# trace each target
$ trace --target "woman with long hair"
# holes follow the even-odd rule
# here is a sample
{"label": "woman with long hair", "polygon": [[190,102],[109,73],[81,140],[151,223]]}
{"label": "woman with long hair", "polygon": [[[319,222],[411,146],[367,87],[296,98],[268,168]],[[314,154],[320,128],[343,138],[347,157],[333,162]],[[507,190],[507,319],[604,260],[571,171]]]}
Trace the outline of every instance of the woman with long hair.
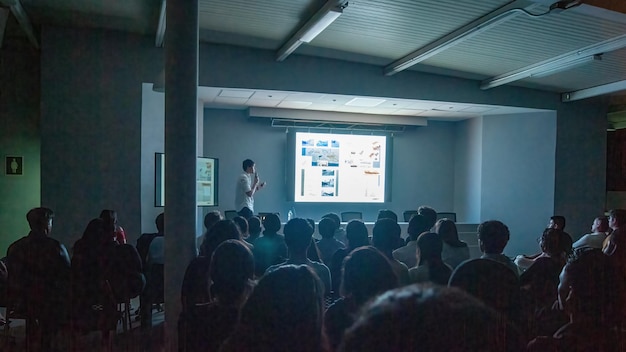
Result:
{"label": "woman with long hair", "polygon": [[431,232],[421,233],[417,240],[417,246],[418,266],[414,267],[409,270],[409,276],[412,283],[430,282],[441,285],[447,285],[449,279],[452,272],[452,268],[443,262],[441,255],[443,243],[439,235]]}
{"label": "woman with long hair", "polygon": [[443,242],[442,257],[443,262],[449,265],[453,269],[457,267],[463,261],[470,259],[470,255],[469,248],[466,242],[464,242],[459,239],[456,224],[450,219],[445,218],[437,221],[435,225],[435,231],[440,237]]}

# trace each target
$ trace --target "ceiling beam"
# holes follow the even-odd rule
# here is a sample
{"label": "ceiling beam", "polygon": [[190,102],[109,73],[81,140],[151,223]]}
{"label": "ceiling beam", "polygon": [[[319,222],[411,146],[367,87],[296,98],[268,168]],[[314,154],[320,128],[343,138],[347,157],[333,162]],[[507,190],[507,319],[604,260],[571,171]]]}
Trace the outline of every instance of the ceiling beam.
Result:
{"label": "ceiling beam", "polygon": [[161,3],[159,18],[157,30],[156,29],[155,46],[157,47],[161,47],[163,46],[166,27],[166,0],[162,0]]}
{"label": "ceiling beam", "polygon": [[15,17],[31,43],[35,48],[39,49],[39,45],[36,33],[27,14],[21,4],[20,0],[0,0],[0,5],[2,5],[10,8],[11,12]]}
{"label": "ceiling beam", "polygon": [[626,80],[620,81],[593,87],[565,93],[561,94],[561,102],[569,102],[604,95],[626,90]]}

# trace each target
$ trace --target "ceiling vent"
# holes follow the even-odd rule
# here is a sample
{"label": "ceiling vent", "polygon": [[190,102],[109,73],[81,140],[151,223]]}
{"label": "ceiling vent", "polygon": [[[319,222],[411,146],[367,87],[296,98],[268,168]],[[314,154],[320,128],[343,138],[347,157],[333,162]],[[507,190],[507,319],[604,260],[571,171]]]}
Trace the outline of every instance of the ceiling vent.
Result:
{"label": "ceiling vent", "polygon": [[271,127],[280,127],[284,128],[293,127],[305,128],[336,129],[390,132],[400,132],[404,131],[408,128],[423,126],[427,126],[427,118],[423,117],[413,116],[380,115],[337,112],[333,111],[321,111],[252,107],[248,110],[250,118],[258,118],[271,119]]}

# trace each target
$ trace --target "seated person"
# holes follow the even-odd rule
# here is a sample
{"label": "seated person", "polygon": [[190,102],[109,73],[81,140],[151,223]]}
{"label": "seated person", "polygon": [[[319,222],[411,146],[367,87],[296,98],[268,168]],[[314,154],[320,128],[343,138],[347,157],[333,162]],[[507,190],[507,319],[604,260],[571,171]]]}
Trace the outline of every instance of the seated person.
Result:
{"label": "seated person", "polygon": [[41,207],[32,209],[25,215],[31,230],[27,236],[23,237],[10,245],[7,252],[8,286],[8,297],[11,309],[26,315],[31,318],[26,321],[30,329],[38,329],[41,333],[44,349],[49,348],[52,338],[59,328],[66,324],[70,311],[70,260],[66,248],[58,241],[50,237],[53,225],[54,212],[50,209]]}
{"label": "seated person", "polygon": [[418,266],[409,269],[409,275],[411,283],[419,283],[430,282],[441,285],[447,285],[452,271],[450,267],[442,261],[441,254],[443,244],[438,234],[429,232],[424,232],[417,238],[417,248]]}
{"label": "seated person", "polygon": [[211,302],[197,304],[193,306],[186,312],[181,313],[179,324],[180,331],[186,351],[218,351],[221,344],[232,332],[236,326],[240,311],[253,289],[254,267],[254,258],[247,246],[236,240],[227,240],[217,247],[212,257],[210,266]]}
{"label": "seated person", "polygon": [[343,262],[344,258],[352,251],[357,248],[370,245],[369,239],[368,230],[364,223],[360,220],[355,219],[349,222],[346,227],[346,234],[348,247],[337,250],[332,257],[331,264],[329,268],[331,272],[331,279],[333,287],[333,293],[335,297],[339,297],[341,282]]}
{"label": "seated person", "polygon": [[599,249],[603,249],[603,244],[608,235],[609,228],[608,219],[606,216],[601,216],[594,219],[591,228],[591,233],[583,235],[581,238],[572,245],[574,251],[578,249],[586,247]]}
{"label": "seated person", "polygon": [[377,220],[383,219],[384,218],[388,218],[393,220],[396,222],[398,222],[398,218],[397,214],[393,211],[389,209],[380,209],[377,216]]}
{"label": "seated person", "polygon": [[387,351],[391,349],[395,351],[480,351],[497,352],[501,351],[520,352],[525,350],[524,342],[519,333],[506,320],[502,319],[492,310],[476,299],[458,289],[417,285],[411,285],[389,291],[366,304],[353,326],[347,331],[339,350],[343,352],[372,351]]}
{"label": "seated person", "polygon": [[341,295],[342,297],[329,306],[324,317],[325,327],[332,349],[336,350],[346,329],[351,326],[360,308],[370,299],[379,294],[398,286],[397,279],[387,259],[377,250],[370,246],[356,248],[346,258],[344,262]]}
{"label": "seated person", "polygon": [[560,282],[558,288],[558,300],[559,306],[568,315],[569,321],[559,329],[551,336],[539,336],[528,344],[528,351],[532,352],[539,351],[582,351],[617,352],[623,350],[616,328],[616,313],[620,309],[615,305],[619,301],[614,299],[613,292],[614,273],[608,258],[598,250],[591,249],[579,252],[577,256],[565,265],[560,275]]}
{"label": "seated person", "polygon": [[332,287],[331,281],[330,272],[327,266],[319,262],[311,261],[307,256],[307,251],[311,243],[312,239],[313,230],[306,219],[298,218],[293,218],[285,226],[284,230],[285,240],[288,250],[288,259],[281,263],[271,266],[267,269],[266,274],[282,266],[289,265],[306,265],[312,269],[322,282],[325,296],[330,296]]}
{"label": "seated person", "polygon": [[317,242],[317,246],[323,263],[329,265],[332,257],[335,252],[339,249],[344,247],[343,243],[334,238],[335,232],[337,227],[335,222],[329,218],[324,218],[319,221],[318,228],[319,234],[321,235],[322,239]]}
{"label": "seated person", "polygon": [[523,255],[518,255],[514,262],[522,271],[529,269],[539,258],[549,258],[560,263],[561,268],[565,264],[567,253],[567,247],[570,246],[568,242],[563,242],[565,238],[563,231],[555,228],[546,228],[539,240],[538,238],[541,251],[540,254],[531,257]]}
{"label": "seated person", "polygon": [[513,271],[519,277],[519,269],[510,258],[504,255],[503,251],[509,240],[510,235],[508,227],[503,223],[496,220],[489,220],[480,224],[478,228],[478,240],[480,249],[483,254],[480,258],[497,261],[505,265]]}
{"label": "seated person", "polygon": [[565,251],[562,246],[563,235],[561,230],[549,228],[545,230],[540,239],[540,246],[542,250],[542,254],[533,260],[531,266],[520,275],[521,297],[521,304],[526,331],[532,336],[536,336],[537,333],[546,333],[555,327],[552,322],[556,317],[550,313],[551,308],[557,297],[557,288],[559,281],[559,275],[565,263]]}
{"label": "seated person", "polygon": [[339,215],[335,213],[328,213],[324,215],[323,214],[322,218],[329,218],[333,220],[337,224],[337,228],[335,231],[335,238],[346,245],[347,242],[346,233],[345,229],[341,226],[341,220]]}
{"label": "seated person", "polygon": [[428,232],[429,228],[427,219],[421,215],[417,214],[410,219],[407,230],[409,240],[405,246],[395,249],[392,253],[395,259],[405,264],[409,268],[415,267],[418,264],[416,255],[417,247],[417,237],[424,232]]}
{"label": "seated person", "polygon": [[232,335],[226,340],[219,350],[223,352],[242,351],[270,352],[281,351],[315,352],[324,351],[325,343],[323,336],[323,290],[322,285],[318,277],[308,265],[284,265],[270,271],[260,279],[241,311],[240,320]]}
{"label": "seated person", "polygon": [[222,243],[228,240],[241,240],[241,236],[238,226],[231,220],[221,220],[211,227],[204,240],[200,249],[200,255],[192,260],[187,267],[185,273],[181,290],[182,310],[184,311],[196,304],[210,302],[209,283],[209,269],[211,257],[215,249]]}
{"label": "seated person", "polygon": [[257,239],[254,243],[254,247],[253,252],[255,260],[255,272],[258,277],[262,276],[269,266],[283,262],[287,256],[287,248],[284,236],[278,233],[280,230],[282,225],[279,217],[275,214],[268,214],[264,220],[263,225],[265,229],[262,236]]}
{"label": "seated person", "polygon": [[409,275],[407,266],[394,258],[392,253],[400,237],[401,231],[400,226],[393,219],[384,218],[376,221],[373,230],[372,242],[373,246],[383,253],[390,262],[395,273],[398,278],[399,284],[401,286],[409,284]]}
{"label": "seated person", "polygon": [[468,245],[459,239],[456,224],[451,220],[445,218],[437,221],[435,225],[435,232],[439,234],[443,242],[442,258],[444,262],[454,269],[461,263],[466,260],[470,259],[470,254]]}
{"label": "seated person", "polygon": [[248,226],[249,234],[248,238],[244,238],[248,243],[253,244],[256,239],[260,237],[262,229],[261,222],[261,221],[258,216],[254,216],[248,219]]}
{"label": "seated person", "polygon": [[157,233],[144,233],[137,239],[136,246],[137,251],[142,261],[143,266],[145,267],[149,248],[152,241],[157,237],[162,237],[164,233],[164,213],[161,213],[156,217],[155,222],[157,230]]}
{"label": "seated person", "polygon": [[124,229],[119,225],[118,220],[117,212],[114,210],[105,209],[101,211],[99,218],[105,221],[105,225],[107,229],[113,236],[116,242],[120,244],[127,244],[126,235]]}

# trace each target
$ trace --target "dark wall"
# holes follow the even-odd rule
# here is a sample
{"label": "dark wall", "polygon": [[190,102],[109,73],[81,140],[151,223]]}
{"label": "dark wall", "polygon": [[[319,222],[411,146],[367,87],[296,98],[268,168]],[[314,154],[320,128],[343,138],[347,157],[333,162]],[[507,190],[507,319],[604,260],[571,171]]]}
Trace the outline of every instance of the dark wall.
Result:
{"label": "dark wall", "polygon": [[69,247],[79,237],[89,220],[98,216],[101,209],[116,209],[120,223],[125,229],[131,242],[139,235],[140,229],[141,97],[142,81],[153,81],[162,66],[161,50],[154,48],[153,38],[136,36],[125,33],[93,30],[78,30],[62,28],[46,27],[42,31],[41,49],[42,153],[41,163],[42,173],[42,202],[54,209],[57,215],[55,226],[56,233]]}

